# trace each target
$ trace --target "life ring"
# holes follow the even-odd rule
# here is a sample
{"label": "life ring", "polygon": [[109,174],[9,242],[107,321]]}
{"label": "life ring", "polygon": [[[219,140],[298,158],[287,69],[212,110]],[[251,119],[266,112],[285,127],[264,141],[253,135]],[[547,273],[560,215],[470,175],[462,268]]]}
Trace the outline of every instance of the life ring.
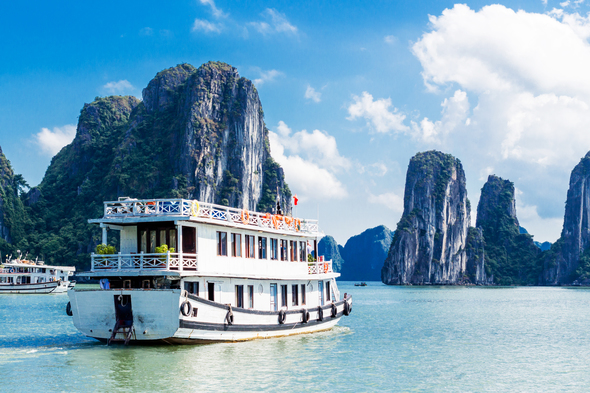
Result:
{"label": "life ring", "polygon": [[231,307],[230,307],[227,314],[226,315],[225,319],[228,325],[233,325],[234,321],[234,315],[232,311]]}
{"label": "life ring", "polygon": [[241,220],[244,225],[246,225],[249,223],[250,217],[249,213],[247,210],[243,209],[241,213]]}
{"label": "life ring", "polygon": [[9,273],[14,273],[14,268],[11,268],[9,271]]}
{"label": "life ring", "polygon": [[200,208],[198,201],[194,200],[193,199],[191,206],[191,216],[198,216],[198,215]]}
{"label": "life ring", "polygon": [[295,227],[296,231],[300,231],[301,227],[301,223],[300,219],[295,219]]}
{"label": "life ring", "polygon": [[192,304],[188,301],[186,301],[182,303],[181,308],[181,312],[183,316],[190,316],[192,313]]}
{"label": "life ring", "polygon": [[335,303],[332,303],[331,308],[331,317],[334,318],[337,316],[337,307]]}
{"label": "life ring", "polygon": [[323,321],[323,310],[321,306],[318,306],[318,312],[317,310],[318,317],[318,321]]}
{"label": "life ring", "polygon": [[284,310],[280,310],[278,316],[278,320],[279,324],[284,324],[286,319],[286,311]]}
{"label": "life ring", "polygon": [[66,314],[69,316],[73,316],[72,308],[71,306],[71,302],[68,302],[68,303],[66,307]]}
{"label": "life ring", "polygon": [[345,316],[347,316],[351,313],[352,309],[352,306],[346,301],[344,303],[344,308],[343,312]]}
{"label": "life ring", "polygon": [[306,309],[302,309],[302,323],[306,323],[308,322],[310,318],[310,314]]}
{"label": "life ring", "polygon": [[275,229],[279,229],[279,221],[281,221],[283,220],[283,216],[277,215],[273,215],[272,218],[272,222]]}
{"label": "life ring", "polygon": [[325,263],[324,264],[324,273],[328,273],[328,271],[329,267],[327,262]]}

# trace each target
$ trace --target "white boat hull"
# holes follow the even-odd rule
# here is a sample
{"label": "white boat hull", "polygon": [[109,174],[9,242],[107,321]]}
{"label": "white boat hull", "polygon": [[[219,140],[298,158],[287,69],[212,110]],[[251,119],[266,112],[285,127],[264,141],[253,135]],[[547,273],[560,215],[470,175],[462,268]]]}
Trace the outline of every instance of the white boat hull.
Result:
{"label": "white boat hull", "polygon": [[[134,330],[130,343],[145,344],[153,342],[194,344],[227,341],[239,341],[309,333],[330,329],[337,324],[344,312],[344,301],[335,303],[336,312],[333,314],[331,302],[322,307],[322,321],[317,307],[306,309],[309,313],[309,321],[303,322],[303,308],[286,310],[282,321],[278,311],[262,311],[234,308],[191,295],[178,289],[172,290],[116,290],[68,291],[73,313],[74,325],[85,335],[105,341],[110,339],[116,322],[115,298],[121,295],[130,295]],[[189,301],[191,312],[185,316],[182,312],[182,304]],[[228,312],[233,314],[233,323],[229,323]],[[124,339],[121,332],[116,338]],[[346,300],[351,306],[352,298]],[[185,306],[185,313],[189,307]]]}
{"label": "white boat hull", "polygon": [[0,294],[6,293],[11,294],[50,294],[65,293],[69,288],[73,288],[74,283],[67,281],[55,281],[51,282],[38,283],[20,284],[0,284]]}

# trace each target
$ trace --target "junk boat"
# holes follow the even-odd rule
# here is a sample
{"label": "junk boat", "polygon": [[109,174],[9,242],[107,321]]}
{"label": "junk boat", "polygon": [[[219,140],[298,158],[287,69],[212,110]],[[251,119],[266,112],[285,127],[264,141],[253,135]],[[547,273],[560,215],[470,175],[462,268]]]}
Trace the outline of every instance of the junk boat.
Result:
{"label": "junk boat", "polygon": [[10,255],[4,264],[0,266],[0,294],[5,293],[18,293],[23,294],[44,293],[48,294],[65,293],[68,289],[74,287],[75,282],[68,279],[75,273],[75,267],[65,266],[53,266],[45,265],[43,261],[36,261],[21,259],[21,254],[17,259],[12,259]]}
{"label": "junk boat", "polygon": [[349,315],[352,308],[352,296],[341,296],[336,283],[339,273],[332,271],[332,261],[324,261],[322,256],[316,259],[319,234],[317,220],[303,220],[278,214],[262,213],[184,199],[158,199],[140,200],[120,197],[118,201],[104,202],[104,218],[88,220],[102,227],[102,243],[107,244],[107,231],[117,231],[120,237],[120,252],[113,254],[91,254],[91,271],[79,275],[100,281],[100,289],[74,289],[69,291],[68,315],[73,315],[73,323],[83,334],[109,343],[117,341],[138,344],[160,343],[185,344],[248,340],[322,331],[333,328],[343,315]]}

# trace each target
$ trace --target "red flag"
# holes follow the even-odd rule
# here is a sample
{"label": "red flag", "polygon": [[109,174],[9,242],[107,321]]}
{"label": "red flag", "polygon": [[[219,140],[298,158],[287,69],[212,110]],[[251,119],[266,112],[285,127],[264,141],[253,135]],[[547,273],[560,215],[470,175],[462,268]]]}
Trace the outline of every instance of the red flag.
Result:
{"label": "red flag", "polygon": [[298,200],[297,195],[294,195],[293,197],[294,205],[296,206],[298,204]]}

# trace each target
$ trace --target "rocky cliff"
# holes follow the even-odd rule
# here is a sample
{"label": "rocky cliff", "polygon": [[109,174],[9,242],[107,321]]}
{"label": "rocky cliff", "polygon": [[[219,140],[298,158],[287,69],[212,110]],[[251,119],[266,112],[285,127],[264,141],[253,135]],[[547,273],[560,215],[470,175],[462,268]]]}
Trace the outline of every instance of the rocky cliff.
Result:
{"label": "rocky cliff", "polygon": [[465,248],[470,220],[470,207],[465,186],[465,175],[460,161],[452,156],[435,150],[416,154],[410,161],[406,179],[403,216],[397,226],[388,255],[381,272],[381,280],[387,284],[455,284],[467,280],[467,256]]}
{"label": "rocky cliff", "polygon": [[25,234],[26,236],[25,227],[28,222],[28,217],[25,211],[24,205],[19,197],[19,189],[27,185],[21,175],[15,175],[9,161],[6,159],[0,147],[0,251],[5,254],[14,252],[18,247],[25,248],[26,246]]}
{"label": "rocky cliff", "polygon": [[563,227],[560,239],[556,241],[546,253],[543,258],[544,266],[542,277],[542,283],[550,285],[567,284],[579,279],[584,282],[590,275],[590,256],[588,252],[590,236],[590,151],[571,172],[567,195]]}
{"label": "rocky cliff", "polygon": [[334,272],[341,272],[342,266],[344,262],[342,256],[343,247],[337,244],[336,240],[331,236],[325,236],[318,242],[318,255],[324,256],[325,260],[332,260],[333,268]]}
{"label": "rocky cliff", "polygon": [[122,196],[141,198],[176,197],[193,198],[208,202],[260,211],[271,211],[276,207],[277,193],[284,213],[290,213],[290,192],[280,166],[271,158],[267,130],[264,123],[262,107],[256,90],[251,81],[240,77],[236,69],[224,63],[209,62],[197,69],[185,63],[158,73],[143,91],[143,101],[130,97],[104,97],[85,105],[81,112],[75,139],[54,157],[41,184],[29,193],[28,200],[35,228],[31,236],[34,254],[44,255],[47,262],[83,265],[88,259],[87,254],[99,239],[97,229],[88,225],[85,220],[102,215],[102,202]]}
{"label": "rocky cliff", "polygon": [[392,241],[393,233],[386,227],[382,225],[374,228],[368,229],[360,234],[352,237],[347,241],[342,251],[342,256],[344,260],[342,267],[340,280],[349,281],[379,281],[381,276],[381,271]]}
{"label": "rocky cliff", "polygon": [[478,205],[476,227],[482,231],[485,246],[486,268],[487,275],[496,283],[502,285],[523,284],[537,284],[541,269],[537,259],[541,251],[534,243],[531,235],[521,232],[516,213],[516,205],[514,183],[491,174],[483,187]]}

